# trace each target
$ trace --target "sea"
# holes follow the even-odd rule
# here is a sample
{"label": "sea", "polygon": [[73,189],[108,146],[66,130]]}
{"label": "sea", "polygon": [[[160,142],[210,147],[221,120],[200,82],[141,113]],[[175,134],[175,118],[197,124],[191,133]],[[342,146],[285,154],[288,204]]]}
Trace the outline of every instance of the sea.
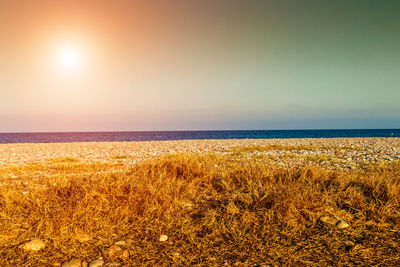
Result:
{"label": "sea", "polygon": [[96,132],[45,132],[35,133],[31,132],[27,133],[0,133],[0,143],[49,143],[72,142],[104,142],[127,141],[149,141],[172,140],[220,139],[266,139],[289,138],[326,138],[349,137],[400,137],[400,129],[341,129],[327,130],[322,130],[219,130],[213,131],[209,130],[205,131],[150,131]]}

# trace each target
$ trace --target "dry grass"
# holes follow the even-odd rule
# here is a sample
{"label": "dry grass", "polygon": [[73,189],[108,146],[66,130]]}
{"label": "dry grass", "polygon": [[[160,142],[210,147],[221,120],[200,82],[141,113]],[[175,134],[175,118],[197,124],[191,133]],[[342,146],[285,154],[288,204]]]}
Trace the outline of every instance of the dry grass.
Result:
{"label": "dry grass", "polygon": [[[119,261],[129,266],[144,265],[190,265],[215,266],[228,265],[251,266],[263,264],[278,265],[400,265],[400,166],[398,162],[371,166],[366,170],[355,170],[346,172],[332,171],[310,166],[287,169],[271,166],[254,161],[230,161],[228,156],[183,154],[158,157],[133,166],[110,162],[86,163],[80,160],[68,158],[54,160],[44,163],[4,167],[0,172],[0,266],[47,266],[73,258],[92,259],[102,256],[108,262],[113,261],[104,254],[105,249],[120,240],[127,241],[125,248],[130,251],[129,259]],[[334,213],[352,225],[342,231],[318,224],[318,216]],[[33,238],[45,240],[46,248],[40,252],[26,253],[17,246]],[[90,236],[92,240],[81,243],[75,237],[84,233]],[[346,248],[343,243],[346,239],[355,242],[354,248]],[[159,242],[160,233],[170,237],[167,242]]]}

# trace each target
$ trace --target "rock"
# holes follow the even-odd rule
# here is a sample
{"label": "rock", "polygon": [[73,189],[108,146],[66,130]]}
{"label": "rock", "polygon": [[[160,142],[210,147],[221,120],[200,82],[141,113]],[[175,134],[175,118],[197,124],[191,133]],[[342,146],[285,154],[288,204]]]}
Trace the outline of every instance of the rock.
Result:
{"label": "rock", "polygon": [[98,267],[103,266],[104,262],[102,259],[98,259],[94,260],[89,263],[89,267]]}
{"label": "rock", "polygon": [[42,240],[38,239],[34,239],[20,246],[23,250],[32,251],[38,251],[46,247],[45,243]]}
{"label": "rock", "polygon": [[124,246],[128,244],[124,241],[119,241],[114,244],[117,246]]}
{"label": "rock", "polygon": [[350,249],[355,246],[355,243],[349,240],[345,240],[347,241],[343,241],[345,242],[343,243],[346,249]]}
{"label": "rock", "polygon": [[339,221],[337,217],[333,215],[323,215],[325,216],[321,216],[318,220],[323,223],[326,224],[333,225],[337,225],[335,224]]}
{"label": "rock", "polygon": [[340,221],[336,224],[336,227],[339,229],[344,229],[350,226],[349,225],[347,222],[346,222],[342,220]]}
{"label": "rock", "polygon": [[321,216],[318,220],[324,224],[327,225],[331,226],[335,226],[339,229],[344,229],[348,227],[350,225],[339,217],[335,215],[323,215],[325,216]]}
{"label": "rock", "polygon": [[85,261],[83,262],[82,263],[81,267],[88,267],[88,263]]}
{"label": "rock", "polygon": [[82,261],[79,259],[74,259],[63,263],[61,266],[62,267],[81,267],[81,265]]}
{"label": "rock", "polygon": [[159,240],[160,242],[164,242],[168,240],[168,236],[166,235],[160,235]]}
{"label": "rock", "polygon": [[352,234],[352,239],[358,241],[356,242],[361,242],[365,237],[363,233],[355,233],[357,234]]}
{"label": "rock", "polygon": [[109,258],[116,258],[125,259],[129,257],[129,253],[128,250],[124,250],[122,249],[118,246],[111,246],[111,247],[107,249],[106,254]]}

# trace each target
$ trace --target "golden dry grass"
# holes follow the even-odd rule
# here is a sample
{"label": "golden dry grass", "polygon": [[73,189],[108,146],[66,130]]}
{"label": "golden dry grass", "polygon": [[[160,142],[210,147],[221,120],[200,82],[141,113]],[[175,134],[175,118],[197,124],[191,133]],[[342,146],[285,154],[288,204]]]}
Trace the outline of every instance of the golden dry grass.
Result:
{"label": "golden dry grass", "polygon": [[[100,162],[90,164],[74,158],[57,159],[44,163],[2,167],[0,173],[0,266],[47,266],[74,258],[89,260],[103,256],[106,262],[120,262],[129,266],[182,265],[221,266],[225,264],[242,266],[273,265],[400,265],[400,166],[398,162],[370,166],[367,170],[331,171],[309,166],[287,169],[254,161],[231,161],[228,156],[189,154],[164,155],[133,166],[116,162]],[[103,251],[121,239],[125,241],[131,256],[125,260],[109,260]],[[320,216],[329,213],[337,214],[351,225],[348,229],[340,230],[322,225],[317,220]],[[38,237],[46,242],[46,248],[39,252],[28,253],[18,248],[19,244]],[[82,244],[76,237],[85,233],[92,238]],[[170,237],[167,242],[158,242],[162,233]],[[356,244],[351,248],[346,248],[344,244],[348,239]]]}

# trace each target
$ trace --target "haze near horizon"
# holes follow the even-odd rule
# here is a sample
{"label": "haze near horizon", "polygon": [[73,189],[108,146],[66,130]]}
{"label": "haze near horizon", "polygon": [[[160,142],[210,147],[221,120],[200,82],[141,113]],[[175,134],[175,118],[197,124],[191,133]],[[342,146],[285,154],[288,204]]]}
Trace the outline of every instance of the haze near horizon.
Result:
{"label": "haze near horizon", "polygon": [[271,129],[396,128],[400,128],[400,74],[400,38],[398,26],[400,22],[400,3],[396,1],[273,1],[206,0],[202,1],[87,1],[18,0],[14,1],[0,1],[0,132],[27,131],[81,131]]}

